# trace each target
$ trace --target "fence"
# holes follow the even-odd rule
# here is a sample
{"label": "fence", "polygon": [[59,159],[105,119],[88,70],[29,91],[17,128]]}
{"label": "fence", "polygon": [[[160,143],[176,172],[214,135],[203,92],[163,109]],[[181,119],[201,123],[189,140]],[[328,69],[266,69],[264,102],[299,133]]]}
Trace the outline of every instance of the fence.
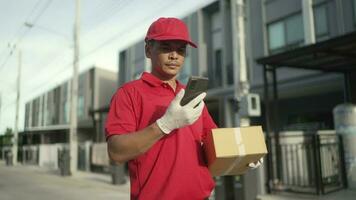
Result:
{"label": "fence", "polygon": [[273,175],[270,178],[268,186],[274,191],[285,191],[306,193],[323,194],[337,190],[345,187],[346,185],[342,140],[341,135],[337,135],[334,131],[320,131],[316,133],[290,132],[284,132],[279,135],[279,146],[276,146],[276,136],[267,137],[272,146],[268,159],[272,159],[272,166],[268,166],[272,168]]}

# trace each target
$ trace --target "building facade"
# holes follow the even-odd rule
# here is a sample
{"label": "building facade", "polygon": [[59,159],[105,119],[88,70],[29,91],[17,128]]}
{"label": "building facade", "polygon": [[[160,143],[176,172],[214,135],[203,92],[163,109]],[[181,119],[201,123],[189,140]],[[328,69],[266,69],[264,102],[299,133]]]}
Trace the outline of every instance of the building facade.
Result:
{"label": "building facade", "polygon": [[[189,27],[192,40],[197,43],[198,49],[188,48],[188,55],[181,73],[178,79],[185,84],[191,75],[209,77],[209,88],[206,103],[212,116],[219,127],[236,127],[236,115],[237,107],[235,99],[236,95],[236,74],[240,72],[238,63],[234,57],[241,51],[232,44],[238,35],[234,27],[234,9],[244,17],[246,52],[247,75],[249,84],[249,91],[261,95],[262,117],[250,117],[250,124],[266,126],[264,115],[263,88],[263,69],[261,65],[257,64],[256,59],[286,51],[314,43],[320,42],[356,31],[356,0],[312,0],[306,1],[282,0],[243,1],[244,3],[239,5],[234,0],[219,0],[187,16],[183,19]],[[334,129],[332,110],[337,105],[344,102],[344,84],[343,75],[316,71],[298,70],[290,68],[278,70],[277,78],[279,95],[278,105],[280,113],[278,117],[280,131],[288,132],[293,130],[302,132],[330,130]],[[144,55],[144,43],[143,39],[119,53],[119,85],[131,80],[139,78],[142,71],[151,71],[150,61]],[[215,191],[221,200],[229,195],[227,184],[232,181],[217,177],[216,181],[217,185]],[[262,178],[263,183],[254,191],[235,192],[235,198],[239,198],[240,192],[247,199],[254,199],[247,193],[263,193],[266,185],[273,184]],[[244,182],[243,178],[235,178],[235,191],[241,190],[239,183]]]}
{"label": "building facade", "polygon": [[[41,95],[27,102],[25,106],[25,126],[24,131],[20,136],[22,144],[20,148],[21,156],[20,160],[24,163],[31,163],[50,168],[58,169],[58,164],[59,152],[68,147],[69,140],[70,112],[70,98],[71,82],[70,79]],[[90,154],[90,149],[97,144],[100,146],[105,140],[102,128],[103,121],[101,118],[106,117],[92,111],[100,109],[109,105],[111,98],[117,87],[117,74],[103,69],[93,67],[79,75],[77,112],[78,122],[77,128],[78,140],[78,169],[89,170],[91,164],[89,161],[94,159],[89,158],[97,153]],[[109,165],[108,157],[101,162],[97,163],[99,165]]]}

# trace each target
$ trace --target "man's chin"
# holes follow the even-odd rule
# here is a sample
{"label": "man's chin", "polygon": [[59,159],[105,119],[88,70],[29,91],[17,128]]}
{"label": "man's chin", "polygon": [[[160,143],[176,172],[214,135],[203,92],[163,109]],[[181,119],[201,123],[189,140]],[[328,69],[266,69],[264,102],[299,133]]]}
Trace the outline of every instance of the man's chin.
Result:
{"label": "man's chin", "polygon": [[178,69],[167,69],[162,72],[164,73],[168,76],[175,77],[173,76],[177,76],[180,70]]}

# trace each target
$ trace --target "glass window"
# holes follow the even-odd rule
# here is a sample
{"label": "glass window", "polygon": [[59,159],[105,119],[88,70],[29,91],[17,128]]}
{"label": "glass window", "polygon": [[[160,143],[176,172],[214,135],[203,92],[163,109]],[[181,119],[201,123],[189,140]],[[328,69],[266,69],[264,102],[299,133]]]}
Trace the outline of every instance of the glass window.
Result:
{"label": "glass window", "polygon": [[184,65],[179,75],[179,78],[178,78],[182,83],[186,84],[188,81],[188,80],[192,73],[191,70],[192,72],[191,56],[189,56],[189,53],[185,58]]}
{"label": "glass window", "polygon": [[67,100],[64,105],[64,123],[68,123],[69,121],[69,103]]}
{"label": "glass window", "polygon": [[78,118],[83,118],[84,116],[84,96],[78,96],[78,101],[77,110],[78,108],[77,112]]}
{"label": "glass window", "polygon": [[304,38],[304,32],[302,16],[299,14],[288,18],[286,21],[286,30],[287,44],[289,45],[303,42]]}
{"label": "glass window", "polygon": [[120,51],[119,58],[119,81],[118,79],[119,85],[121,85],[127,81],[128,81],[126,77],[128,76],[128,72],[129,72],[127,64],[127,55],[126,51],[122,51],[121,53]]}
{"label": "glass window", "polygon": [[212,14],[211,19],[212,23],[211,21],[211,31],[214,32],[218,32],[220,31],[222,27],[221,20],[221,14],[220,12],[216,12]]}
{"label": "glass window", "polygon": [[315,32],[316,38],[319,38],[328,35],[328,31],[327,16],[327,10],[326,5],[320,5],[322,6],[315,7],[314,10],[314,14]]}
{"label": "glass window", "polygon": [[86,78],[87,78],[85,73],[79,75],[78,84],[78,91],[77,108],[77,115],[79,119],[84,117],[85,111],[85,104],[84,100],[85,96],[85,86]]}
{"label": "glass window", "polygon": [[132,77],[131,77],[133,80],[138,79],[141,77],[142,72],[146,71],[145,70],[146,61],[145,58],[145,53],[144,51],[145,47],[145,43],[143,42],[138,42],[134,47],[134,56],[135,54],[134,61],[134,68]]}
{"label": "glass window", "polygon": [[41,113],[42,115],[41,118],[42,116],[41,121],[41,126],[45,126],[45,110],[46,112],[45,105],[45,95],[42,95],[41,99],[42,97],[42,108]]}
{"label": "glass window", "polygon": [[354,14],[353,12],[354,19],[354,23],[356,26],[356,0],[354,0],[353,3],[353,8]]}
{"label": "glass window", "polygon": [[54,111],[55,109],[54,116],[54,120],[53,124],[55,124],[55,125],[59,124],[60,116],[59,117],[60,111],[60,88],[58,85],[58,87],[54,89],[54,99],[53,97],[54,103]]}
{"label": "glass window", "polygon": [[55,120],[54,117],[55,115],[54,114],[55,110],[54,112],[55,105],[54,96],[54,92],[53,90],[51,91],[47,94],[47,125],[53,125]]}
{"label": "glass window", "polygon": [[284,46],[285,45],[284,28],[283,22],[278,22],[273,24],[272,24],[268,26],[269,47],[271,50],[280,48]]}
{"label": "glass window", "polygon": [[210,60],[208,75],[210,81],[209,82],[209,88],[218,87],[222,86],[223,77],[222,76],[222,50],[221,50],[223,46],[223,36],[221,18],[221,13],[219,12],[215,12],[211,17],[211,25],[210,29],[211,39],[211,49],[209,57],[209,62]]}
{"label": "glass window", "polygon": [[66,109],[67,99],[68,91],[69,93],[70,89],[68,89],[69,84],[68,83],[64,83],[62,86],[61,95],[61,103],[62,113],[62,117],[61,122],[63,123],[67,123]]}
{"label": "glass window", "polygon": [[28,103],[26,103],[25,108],[25,128],[29,127],[29,118],[30,112],[29,114],[30,110],[30,104]]}
{"label": "glass window", "polygon": [[298,46],[303,43],[304,39],[304,31],[302,15],[300,13],[296,15],[295,15],[285,18],[280,21],[268,25],[268,41],[269,49],[270,51],[275,53],[287,48]]}
{"label": "glass window", "polygon": [[222,53],[221,49],[217,49],[219,50],[215,50],[214,55],[214,67],[215,81],[214,79],[215,86],[221,86],[222,84]]}

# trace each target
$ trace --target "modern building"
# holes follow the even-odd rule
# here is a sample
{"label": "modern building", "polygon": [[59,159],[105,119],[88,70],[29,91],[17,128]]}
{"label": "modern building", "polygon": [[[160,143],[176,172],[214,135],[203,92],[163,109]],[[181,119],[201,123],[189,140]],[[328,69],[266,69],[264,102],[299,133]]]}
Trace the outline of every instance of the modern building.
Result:
{"label": "modern building", "polygon": [[[301,1],[289,0],[277,0],[245,1],[241,4],[231,0],[219,0],[187,16],[183,19],[189,27],[192,40],[198,44],[198,49],[188,48],[188,53],[183,70],[178,78],[185,84],[190,75],[209,77],[209,88],[206,103],[216,123],[221,127],[235,127],[237,107],[242,105],[236,105],[236,73],[240,73],[239,58],[241,51],[234,43],[241,34],[236,27],[236,18],[242,15],[244,20],[245,47],[249,86],[249,92],[257,94],[261,97],[262,117],[250,117],[250,124],[254,125],[261,124],[266,132],[269,124],[266,115],[266,105],[264,87],[265,72],[263,66],[255,61],[260,58],[278,54],[309,45],[321,43],[356,31],[356,0],[305,0]],[[255,199],[254,194],[275,191],[292,191],[314,193],[317,177],[310,175],[302,176],[303,166],[310,174],[322,171],[319,178],[330,182],[322,181],[323,189],[328,184],[336,188],[344,188],[345,179],[338,170],[344,161],[340,158],[339,140],[335,134],[332,109],[344,102],[344,74],[336,73],[327,73],[317,70],[306,70],[290,68],[282,68],[272,74],[266,74],[268,79],[274,78],[278,86],[278,99],[271,109],[278,109],[278,114],[275,118],[279,126],[266,136],[270,150],[270,155],[266,162],[264,175],[247,175],[248,178],[240,177],[229,178],[217,177],[215,193],[216,199],[224,199],[233,196],[237,199]],[[150,61],[144,55],[144,43],[143,39],[119,53],[119,84],[138,78],[143,71],[151,71]],[[311,146],[312,136],[318,136],[319,145],[319,157],[321,168],[315,171],[312,161],[315,157],[306,155],[317,147]],[[293,164],[292,160],[305,160],[304,164],[297,169],[290,169]],[[270,139],[276,135],[285,136],[295,135],[295,138],[278,140]],[[325,139],[325,134],[333,135],[331,139]],[[275,95],[275,91],[266,91],[271,96]],[[325,168],[326,162],[333,168]],[[284,167],[284,174],[282,168],[275,167],[279,165]],[[284,158],[286,162],[281,163]],[[281,149],[283,145],[287,147]]]}
{"label": "modern building", "polygon": [[[68,148],[69,140],[69,114],[71,81],[69,80],[64,82],[52,89],[26,103],[25,110],[25,125],[23,133],[19,135],[22,145],[19,149],[21,155],[19,159],[24,163],[31,163],[50,168],[57,169],[59,154],[63,149]],[[106,153],[105,149],[100,148],[105,141],[105,138],[102,129],[104,120],[99,119],[106,117],[93,111],[108,106],[113,95],[117,87],[117,74],[113,72],[99,68],[95,67],[83,72],[79,75],[78,92],[78,107],[77,105],[78,127],[77,131],[78,137],[78,168],[84,170],[88,170],[96,165],[105,165],[109,166],[109,161],[107,156],[102,157],[97,163],[95,158],[101,153],[100,149]],[[91,148],[96,148],[100,150],[90,154]],[[89,160],[94,160],[92,164]]]}

